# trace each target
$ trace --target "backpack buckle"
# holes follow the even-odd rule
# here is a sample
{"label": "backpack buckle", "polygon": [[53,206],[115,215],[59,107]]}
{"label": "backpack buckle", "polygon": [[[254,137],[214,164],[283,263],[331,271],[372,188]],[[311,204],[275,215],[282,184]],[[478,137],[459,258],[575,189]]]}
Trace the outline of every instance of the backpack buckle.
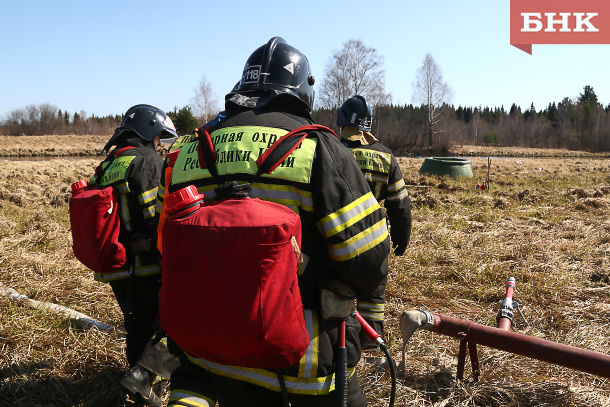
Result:
{"label": "backpack buckle", "polygon": [[216,188],[215,189],[216,194],[218,199],[231,198],[237,198],[248,197],[251,190],[251,183],[241,184],[237,184],[236,180]]}

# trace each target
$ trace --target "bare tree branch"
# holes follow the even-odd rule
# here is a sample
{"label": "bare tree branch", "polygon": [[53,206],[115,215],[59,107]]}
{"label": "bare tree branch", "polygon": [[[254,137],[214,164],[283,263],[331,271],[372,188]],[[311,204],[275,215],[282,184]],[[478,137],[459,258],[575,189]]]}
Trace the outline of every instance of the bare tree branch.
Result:
{"label": "bare tree branch", "polygon": [[218,99],[214,93],[210,84],[204,75],[201,80],[198,87],[195,90],[195,95],[192,100],[192,108],[194,116],[197,118],[199,125],[203,125],[215,117],[220,110]]}
{"label": "bare tree branch", "polygon": [[366,98],[373,106],[389,103],[391,99],[391,94],[385,92],[385,72],[383,68],[383,56],[379,55],[376,49],[367,47],[359,40],[352,39],[344,44],[342,49],[334,52],[325,69],[325,77],[321,85],[319,93],[319,102],[322,108],[329,109],[337,108],[348,98],[357,94]]}
{"label": "bare tree branch", "polygon": [[436,125],[441,121],[443,113],[443,107],[449,104],[453,98],[453,90],[443,79],[442,72],[440,68],[428,52],[425,57],[422,65],[417,72],[414,86],[413,101],[423,106],[427,110],[428,130],[428,144],[432,146],[432,135],[443,131],[442,129],[438,129]]}

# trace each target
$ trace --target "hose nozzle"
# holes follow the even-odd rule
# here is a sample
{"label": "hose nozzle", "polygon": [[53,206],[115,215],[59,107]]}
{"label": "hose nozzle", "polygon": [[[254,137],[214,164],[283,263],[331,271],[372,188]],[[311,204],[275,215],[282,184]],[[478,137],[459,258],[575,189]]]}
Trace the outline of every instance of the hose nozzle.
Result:
{"label": "hose nozzle", "polygon": [[433,315],[429,311],[416,309],[416,310],[406,311],[402,313],[400,320],[400,327],[403,341],[402,354],[402,359],[404,365],[405,363],[405,357],[408,341],[415,331],[420,328],[425,329],[430,329],[434,324],[434,320]]}

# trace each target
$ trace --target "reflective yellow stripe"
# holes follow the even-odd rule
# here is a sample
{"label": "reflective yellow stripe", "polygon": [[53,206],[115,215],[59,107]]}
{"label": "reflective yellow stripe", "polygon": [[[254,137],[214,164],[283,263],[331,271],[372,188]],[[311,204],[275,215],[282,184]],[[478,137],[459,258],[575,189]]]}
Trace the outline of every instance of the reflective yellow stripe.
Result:
{"label": "reflective yellow stripe", "polygon": [[382,304],[364,303],[359,301],[357,304],[357,308],[359,312],[364,318],[372,320],[383,321],[384,319],[384,310],[385,308],[383,302]]}
{"label": "reflective yellow stripe", "polygon": [[154,217],[155,215],[155,208],[154,206],[150,206],[150,207],[143,209],[143,215],[144,219],[150,219]]}
{"label": "reflective yellow stripe", "polygon": [[317,373],[319,349],[319,330],[317,313],[312,311],[311,309],[304,309],[304,317],[307,329],[309,334],[312,339],[304,355],[299,362],[299,370],[298,377],[306,378],[315,377]]}
{"label": "reflective yellow stripe", "polygon": [[165,193],[165,185],[161,184],[159,184],[157,192],[157,194],[155,202],[155,213],[160,214],[162,210]]}
{"label": "reflective yellow stripe", "polygon": [[365,309],[373,311],[383,311],[384,309],[384,303],[379,304],[364,302],[358,301],[357,306],[358,304],[358,309]]}
{"label": "reflective yellow stripe", "polygon": [[124,226],[125,230],[129,232],[133,231],[133,227],[132,225],[130,211],[129,213],[128,201],[126,193],[129,192],[129,187],[126,181],[125,184],[117,188],[119,192],[119,202],[120,216],[123,227]]}
{"label": "reflective yellow stripe", "polygon": [[364,318],[370,320],[379,321],[383,321],[384,319],[384,314],[382,311],[381,313],[361,312],[359,310],[360,315]]}
{"label": "reflective yellow stripe", "polygon": [[313,211],[313,200],[311,192],[309,192],[290,186],[254,183],[250,195],[256,197],[267,199],[286,206],[297,206],[311,212]]}
{"label": "reflective yellow stripe", "polygon": [[129,277],[129,271],[127,270],[121,270],[116,272],[108,273],[102,273],[94,272],[94,278],[96,281],[107,282],[121,279]]}
{"label": "reflective yellow stripe", "polygon": [[404,179],[402,179],[397,182],[388,186],[388,195],[386,198],[387,201],[398,201],[408,196],[408,192],[404,183]]}
{"label": "reflective yellow stripe", "polygon": [[156,201],[156,203],[154,209],[156,214],[160,214],[162,210],[163,204],[163,200],[158,197]]}
{"label": "reflective yellow stripe", "polygon": [[138,196],[138,200],[141,205],[143,205],[155,199],[157,195],[157,192],[158,188],[156,187],[152,189],[147,191],[146,191]]}
{"label": "reflective yellow stripe", "polygon": [[400,179],[398,182],[391,184],[388,185],[388,192],[392,192],[396,191],[405,186],[405,184],[404,179]]}
{"label": "reflective yellow stripe", "polygon": [[130,192],[131,191],[129,185],[127,181],[124,182],[119,184],[115,186],[115,187],[120,194],[125,194]]}
{"label": "reflective yellow stripe", "polygon": [[363,172],[363,174],[366,180],[372,182],[378,182],[383,184],[387,184],[387,177],[383,177],[379,175],[373,174],[367,172]]}
{"label": "reflective yellow stripe", "polygon": [[[203,368],[215,374],[251,383],[277,392],[281,391],[279,381],[276,373],[261,369],[254,369],[223,365],[200,358],[195,358],[187,354],[188,359],[194,364]],[[335,389],[335,375],[333,374],[325,377],[315,378],[297,378],[289,376],[284,376],[286,386],[288,393],[303,394],[326,394]],[[351,368],[347,370],[350,378],[353,374],[355,369]]]}
{"label": "reflective yellow stripe", "polygon": [[211,399],[197,393],[191,391],[179,389],[176,389],[171,392],[169,399],[168,407],[172,406],[174,402],[175,403],[180,403],[179,406],[200,407],[214,407],[217,403]]}
{"label": "reflective yellow stripe", "polygon": [[405,187],[405,189],[401,191],[397,194],[389,195],[386,197],[386,200],[390,202],[397,201],[398,201],[407,197],[408,197],[408,192]]}
{"label": "reflective yellow stripe", "polygon": [[344,242],[343,243],[331,245],[329,253],[332,260],[344,261],[355,257],[360,254],[381,243],[388,237],[388,232],[385,218],[363,231]]}
{"label": "reflective yellow stripe", "polygon": [[318,222],[318,226],[326,237],[332,236],[346,229],[357,222],[380,208],[379,204],[370,191],[368,193],[359,198],[348,205],[327,216]]}
{"label": "reflective yellow stripe", "polygon": [[[141,256],[137,254],[134,258],[134,274],[137,276],[146,276],[160,274],[162,270],[158,264],[142,265]],[[129,265],[120,269],[114,272],[106,273],[102,273],[94,272],[94,278],[96,281],[107,282],[127,278],[129,277]]]}

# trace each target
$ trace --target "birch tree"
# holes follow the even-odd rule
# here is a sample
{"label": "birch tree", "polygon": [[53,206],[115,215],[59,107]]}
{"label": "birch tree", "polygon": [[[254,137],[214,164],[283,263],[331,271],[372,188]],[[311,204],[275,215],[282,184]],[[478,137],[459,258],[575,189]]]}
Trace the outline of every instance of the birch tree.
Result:
{"label": "birch tree", "polygon": [[441,69],[437,64],[429,53],[425,56],[422,65],[417,72],[414,86],[413,101],[421,105],[425,109],[427,114],[428,136],[428,145],[431,146],[433,141],[433,135],[444,131],[439,127],[444,111],[443,107],[451,103],[453,96],[453,89],[444,81]]}
{"label": "birch tree", "polygon": [[203,125],[216,116],[220,110],[218,99],[214,93],[210,84],[207,80],[205,76],[203,76],[197,88],[195,88],[195,96],[193,97],[191,105],[193,113],[197,120],[199,125]]}
{"label": "birch tree", "polygon": [[336,109],[347,99],[355,95],[362,95],[372,107],[391,102],[391,94],[385,92],[385,71],[383,67],[384,58],[379,54],[375,48],[365,46],[360,40],[351,39],[339,50],[334,51],[325,68],[325,75],[321,84],[318,98],[322,109]]}

